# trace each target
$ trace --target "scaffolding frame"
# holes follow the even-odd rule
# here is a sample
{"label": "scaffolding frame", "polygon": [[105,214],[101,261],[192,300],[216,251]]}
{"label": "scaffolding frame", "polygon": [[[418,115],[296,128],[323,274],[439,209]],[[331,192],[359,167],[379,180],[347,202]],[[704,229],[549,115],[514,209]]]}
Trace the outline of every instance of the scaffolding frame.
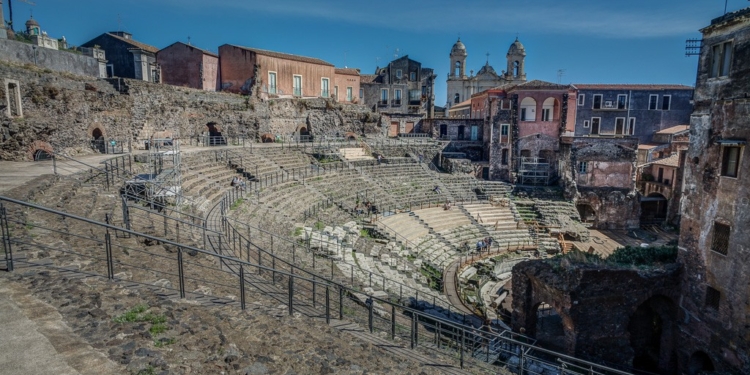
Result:
{"label": "scaffolding frame", "polygon": [[521,157],[520,167],[518,173],[519,180],[522,185],[549,185],[554,173],[553,172],[552,166],[545,158],[537,157]]}
{"label": "scaffolding frame", "polygon": [[147,173],[138,174],[134,179],[125,182],[124,192],[125,196],[145,198],[152,208],[164,207],[169,204],[178,205],[183,204],[181,170],[181,156],[179,140],[170,138],[154,138],[149,141],[149,151],[146,163],[148,167]]}

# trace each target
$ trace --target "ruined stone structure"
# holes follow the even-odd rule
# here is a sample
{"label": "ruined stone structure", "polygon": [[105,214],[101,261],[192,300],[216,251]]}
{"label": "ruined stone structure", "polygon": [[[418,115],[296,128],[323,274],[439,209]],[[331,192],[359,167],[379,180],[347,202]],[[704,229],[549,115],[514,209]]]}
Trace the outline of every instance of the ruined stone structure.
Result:
{"label": "ruined stone structure", "polygon": [[432,68],[423,68],[421,63],[411,59],[406,55],[392,61],[384,68],[377,67],[374,75],[363,75],[361,84],[363,98],[362,102],[376,112],[398,114],[414,114],[432,118],[434,113],[434,81],[436,77]]}
{"label": "ruined stone structure", "polygon": [[159,48],[143,43],[139,42],[133,39],[132,34],[122,31],[116,31],[102,34],[95,38],[87,42],[82,44],[82,47],[93,48],[97,48],[104,51],[108,60],[106,67],[107,71],[107,77],[115,77],[128,78],[158,83],[161,82],[161,72],[156,60],[156,54]]}
{"label": "ruined stone structure", "polygon": [[750,7],[712,20],[710,25],[701,30],[703,36],[695,94],[695,106],[690,125],[690,142],[685,165],[679,259],[686,267],[682,282],[679,325],[679,361],[684,372],[693,374],[700,370],[717,370],[735,373],[750,373],[750,316],[748,308],[750,304],[750,270],[747,227],[750,222],[750,191],[746,188],[750,182],[750,159],[746,144],[750,134],[750,102],[747,98],[750,82]]}
{"label": "ruined stone structure", "polygon": [[376,132],[379,117],[362,106],[349,104],[332,105],[325,99],[275,99],[263,102],[255,98],[226,93],[216,93],[167,85],[154,84],[136,80],[112,80],[112,85],[106,81],[83,77],[68,77],[34,68],[11,65],[0,65],[0,141],[0,160],[28,160],[33,157],[41,141],[49,144],[50,151],[63,152],[69,155],[96,152],[91,146],[92,139],[103,137],[128,143],[132,149],[140,148],[156,131],[171,131],[174,137],[184,138],[184,142],[209,131],[208,123],[216,123],[224,136],[244,136],[256,140],[261,134],[288,135],[303,128],[312,135],[319,135],[352,132],[359,134]]}
{"label": "ruined stone structure", "polygon": [[[645,270],[579,263],[557,258],[552,260],[523,262],[513,267],[513,312],[512,329],[536,338],[546,345],[583,358],[598,358],[614,364],[673,374],[676,367],[678,342],[677,316],[678,312],[678,287],[680,279],[680,267],[676,264]],[[542,305],[548,305],[552,308],[545,314],[540,314]]]}
{"label": "ruined stone structure", "polygon": [[474,74],[472,70],[466,75],[466,59],[468,55],[466,47],[459,38],[452,48],[449,56],[450,66],[447,81],[447,98],[446,111],[455,105],[470,99],[472,95],[492,88],[511,83],[521,83],[526,82],[525,65],[526,49],[517,38],[510,46],[506,55],[507,69],[498,74],[489,63],[489,55],[485,65]]}
{"label": "ruined stone structure", "polygon": [[219,56],[209,51],[187,44],[180,42],[176,42],[171,45],[160,50],[156,54],[156,62],[160,65],[162,72],[162,83],[178,86],[187,87],[209,91],[217,91],[219,87]]}
{"label": "ruined stone structure", "polygon": [[563,175],[563,181],[568,197],[574,197],[582,220],[590,223],[594,228],[611,229],[635,228],[639,227],[640,203],[635,187],[636,157],[638,141],[634,138],[599,138],[577,137],[564,147],[570,147],[570,175]]}

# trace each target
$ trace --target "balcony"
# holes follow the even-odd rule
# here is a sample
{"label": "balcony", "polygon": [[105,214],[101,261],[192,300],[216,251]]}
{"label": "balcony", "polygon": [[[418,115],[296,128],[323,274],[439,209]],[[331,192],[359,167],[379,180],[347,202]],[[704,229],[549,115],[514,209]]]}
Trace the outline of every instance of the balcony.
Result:
{"label": "balcony", "polygon": [[394,100],[393,101],[391,105],[394,107],[398,107],[401,106],[401,101],[400,99],[396,99]]}
{"label": "balcony", "polygon": [[381,100],[377,102],[379,107],[384,107],[388,106],[388,100]]}

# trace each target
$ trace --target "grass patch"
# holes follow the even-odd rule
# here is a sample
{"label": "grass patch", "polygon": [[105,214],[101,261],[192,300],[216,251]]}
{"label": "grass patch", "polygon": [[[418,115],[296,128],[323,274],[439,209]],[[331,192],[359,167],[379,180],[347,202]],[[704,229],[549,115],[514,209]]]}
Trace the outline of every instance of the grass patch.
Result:
{"label": "grass patch", "polygon": [[176,340],[173,338],[168,338],[170,339],[166,339],[156,340],[154,342],[154,346],[158,348],[164,347],[167,346],[174,344]]}
{"label": "grass patch", "polygon": [[238,208],[245,200],[244,198],[241,198],[237,200],[230,206],[230,210],[234,210]]}
{"label": "grass patch", "polygon": [[165,324],[161,323],[156,323],[158,324],[154,324],[150,327],[149,332],[153,335],[157,335],[162,333],[168,330],[169,329]]}
{"label": "grass patch", "polygon": [[115,323],[138,322],[142,321],[140,315],[148,309],[148,305],[137,305],[130,310],[121,315],[118,316],[113,319]]}
{"label": "grass patch", "polygon": [[301,235],[303,231],[303,228],[301,227],[296,227],[293,232],[292,235],[296,237]]}
{"label": "grass patch", "polygon": [[316,221],[314,225],[314,228],[317,230],[321,230],[325,229],[325,224],[321,221]]}

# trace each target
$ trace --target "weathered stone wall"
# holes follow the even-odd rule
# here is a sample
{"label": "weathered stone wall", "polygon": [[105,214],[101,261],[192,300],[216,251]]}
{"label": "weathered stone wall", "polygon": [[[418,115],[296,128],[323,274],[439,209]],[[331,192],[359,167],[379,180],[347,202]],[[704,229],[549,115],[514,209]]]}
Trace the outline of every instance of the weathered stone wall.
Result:
{"label": "weathered stone wall", "polygon": [[2,56],[2,60],[22,64],[32,64],[40,68],[60,72],[65,72],[80,75],[95,77],[99,77],[99,61],[95,58],[88,56],[67,51],[38,47],[36,47],[30,44],[6,39],[0,39],[0,56]]}
{"label": "weathered stone wall", "polygon": [[[717,18],[704,32],[695,93],[695,106],[690,125],[690,145],[687,152],[684,173],[679,259],[685,266],[686,271],[683,275],[680,361],[683,369],[687,368],[698,352],[708,356],[716,369],[733,373],[750,373],[750,279],[750,233],[747,229],[750,219],[750,153],[747,145],[742,146],[739,153],[737,177],[721,175],[727,145],[723,147],[720,141],[740,140],[739,145],[750,138],[750,100],[745,98],[750,86],[750,8]],[[728,41],[733,51],[731,67],[727,77],[711,77],[713,47],[721,48]],[[729,234],[721,235],[716,229],[721,224],[729,226]],[[726,248],[718,246],[720,237],[725,239]]]}
{"label": "weathered stone wall", "polygon": [[662,321],[661,352],[657,354],[661,368],[668,374],[674,373],[677,330],[676,330],[678,291],[681,268],[676,264],[646,270],[618,268],[573,263],[567,259],[557,259],[545,261],[533,261],[523,262],[513,267],[512,276],[513,299],[512,326],[514,331],[521,332],[533,337],[537,335],[537,308],[543,302],[550,304],[561,318],[565,335],[564,347],[568,354],[587,358],[604,360],[610,363],[631,366],[634,358],[640,348],[637,343],[630,340],[647,333],[640,329],[644,319],[637,312],[650,309]]}
{"label": "weathered stone wall", "polygon": [[257,139],[260,134],[267,133],[286,135],[299,130],[300,125],[305,125],[313,135],[344,133],[350,131],[360,134],[377,132],[378,117],[362,106],[336,103],[322,99],[293,99],[261,101],[254,97],[225,93],[218,93],[133,80],[114,79],[112,85],[103,80],[49,72],[37,68],[4,64],[0,66],[0,78],[17,80],[20,86],[23,117],[7,117],[4,88],[0,100],[0,160],[25,160],[35,140],[50,143],[55,151],[71,154],[91,152],[90,143],[93,130],[98,128],[106,137],[132,143],[132,148],[139,147],[156,131],[170,131],[178,138],[193,138],[207,131],[206,124],[214,121],[226,136],[244,136]]}

